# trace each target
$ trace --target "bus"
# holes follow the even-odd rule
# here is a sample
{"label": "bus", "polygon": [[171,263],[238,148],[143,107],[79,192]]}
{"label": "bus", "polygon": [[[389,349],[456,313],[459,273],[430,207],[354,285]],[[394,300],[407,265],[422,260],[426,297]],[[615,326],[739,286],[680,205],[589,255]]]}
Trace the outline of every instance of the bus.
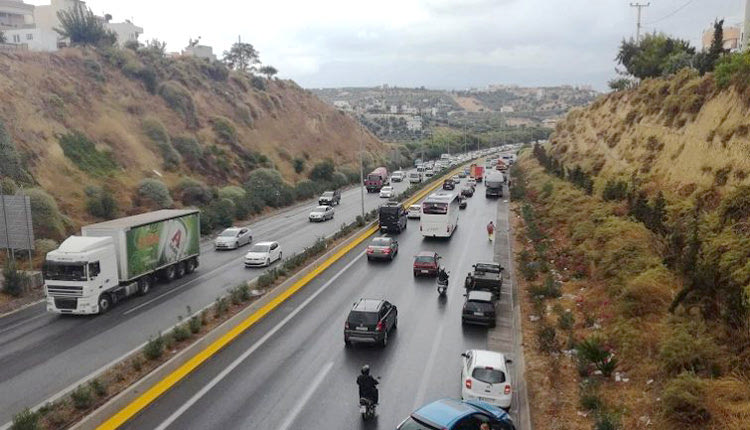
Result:
{"label": "bus", "polygon": [[459,199],[457,194],[446,192],[440,192],[432,194],[426,198],[422,204],[422,214],[420,220],[420,231],[424,237],[451,237],[453,233],[458,226],[459,210]]}

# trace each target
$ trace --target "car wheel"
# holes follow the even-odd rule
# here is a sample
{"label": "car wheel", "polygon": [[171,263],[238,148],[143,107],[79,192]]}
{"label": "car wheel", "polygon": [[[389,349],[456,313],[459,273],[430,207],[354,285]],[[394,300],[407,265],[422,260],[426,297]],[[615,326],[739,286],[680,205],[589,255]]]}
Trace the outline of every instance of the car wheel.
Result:
{"label": "car wheel", "polygon": [[267,257],[266,266],[270,266],[270,258],[268,258]]}
{"label": "car wheel", "polygon": [[372,256],[371,258],[368,254],[367,258],[368,262],[371,262],[372,260]]}
{"label": "car wheel", "polygon": [[197,267],[196,262],[192,259],[191,259],[186,262],[186,273],[189,274],[195,271],[196,267]]}
{"label": "car wheel", "polygon": [[395,254],[393,253],[391,253],[389,257],[390,261],[393,261]]}
{"label": "car wheel", "polygon": [[345,346],[346,348],[350,348],[352,346],[352,342],[348,340],[345,340]]}
{"label": "car wheel", "polygon": [[281,261],[282,260],[282,256],[283,254],[284,253],[280,252],[277,261]]}
{"label": "car wheel", "polygon": [[162,270],[162,277],[166,282],[170,282],[175,279],[175,274],[176,272],[175,265],[172,265]]}
{"label": "car wheel", "polygon": [[413,276],[415,279],[418,275],[416,271],[413,272]]}
{"label": "car wheel", "polygon": [[186,271],[185,262],[179,262],[176,267],[176,278],[182,278],[186,273]]}
{"label": "car wheel", "polygon": [[239,248],[239,241],[236,241],[234,245],[234,248],[237,249]]}
{"label": "car wheel", "polygon": [[392,329],[395,330],[397,329],[398,322],[398,318],[397,316],[394,320],[394,323]]}
{"label": "car wheel", "polygon": [[99,314],[103,314],[107,312],[111,307],[112,303],[112,301],[108,293],[104,293],[99,296],[98,302],[99,310]]}
{"label": "car wheel", "polygon": [[383,339],[381,342],[381,347],[384,348],[387,346],[388,340],[388,332],[387,329],[384,333]]}

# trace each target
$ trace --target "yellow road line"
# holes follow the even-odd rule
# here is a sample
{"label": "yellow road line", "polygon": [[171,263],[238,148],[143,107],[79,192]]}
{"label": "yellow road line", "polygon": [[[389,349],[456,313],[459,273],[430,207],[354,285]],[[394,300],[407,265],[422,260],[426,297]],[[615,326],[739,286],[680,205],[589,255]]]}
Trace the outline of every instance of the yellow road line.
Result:
{"label": "yellow road line", "polygon": [[[150,388],[145,392],[99,426],[96,430],[114,430],[121,426],[207,360],[249,328],[255,324],[338,260],[373,234],[378,231],[378,226],[373,226],[349,244],[337,252],[305,276],[222,336]],[[421,191],[407,201],[406,205],[413,204],[442,184],[438,179],[435,184]]]}

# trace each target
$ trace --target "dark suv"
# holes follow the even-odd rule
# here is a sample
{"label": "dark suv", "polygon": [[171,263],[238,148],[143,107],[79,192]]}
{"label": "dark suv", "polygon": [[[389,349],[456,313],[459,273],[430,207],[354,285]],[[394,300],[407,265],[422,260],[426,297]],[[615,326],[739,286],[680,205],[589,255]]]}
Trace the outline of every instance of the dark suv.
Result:
{"label": "dark suv", "polygon": [[403,209],[402,204],[395,202],[389,202],[379,207],[379,225],[381,232],[400,233],[407,228],[407,211]]}
{"label": "dark suv", "polygon": [[336,190],[332,191],[325,191],[319,198],[319,205],[326,205],[330,206],[339,205],[341,198],[341,194],[340,190]]}
{"label": "dark suv", "polygon": [[353,342],[362,343],[376,343],[383,347],[387,345],[389,332],[397,328],[398,311],[396,306],[384,300],[376,299],[361,299],[354,304],[345,323],[344,338],[345,344],[348,348]]}
{"label": "dark suv", "polygon": [[462,315],[462,323],[468,323],[486,325],[490,327],[495,327],[496,321],[495,299],[492,293],[485,291],[474,290],[468,292],[463,308]]}

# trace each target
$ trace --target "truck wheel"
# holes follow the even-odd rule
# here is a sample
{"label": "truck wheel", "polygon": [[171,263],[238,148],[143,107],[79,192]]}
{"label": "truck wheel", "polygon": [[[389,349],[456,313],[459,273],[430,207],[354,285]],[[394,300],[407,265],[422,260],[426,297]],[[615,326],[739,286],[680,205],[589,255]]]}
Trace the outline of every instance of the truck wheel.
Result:
{"label": "truck wheel", "polygon": [[106,293],[104,293],[99,296],[98,300],[99,314],[103,314],[107,312],[111,307],[112,303],[110,296]]}
{"label": "truck wheel", "polygon": [[150,277],[146,276],[138,280],[138,295],[142,296],[147,294],[150,290],[152,281]]}
{"label": "truck wheel", "polygon": [[175,271],[176,273],[175,265],[172,265],[162,270],[162,277],[166,282],[170,282],[175,279]]}
{"label": "truck wheel", "polygon": [[186,273],[189,274],[195,271],[197,265],[194,259],[191,259],[186,262]]}
{"label": "truck wheel", "polygon": [[176,271],[176,278],[178,279],[183,277],[186,273],[186,271],[185,262],[180,262],[177,264]]}

